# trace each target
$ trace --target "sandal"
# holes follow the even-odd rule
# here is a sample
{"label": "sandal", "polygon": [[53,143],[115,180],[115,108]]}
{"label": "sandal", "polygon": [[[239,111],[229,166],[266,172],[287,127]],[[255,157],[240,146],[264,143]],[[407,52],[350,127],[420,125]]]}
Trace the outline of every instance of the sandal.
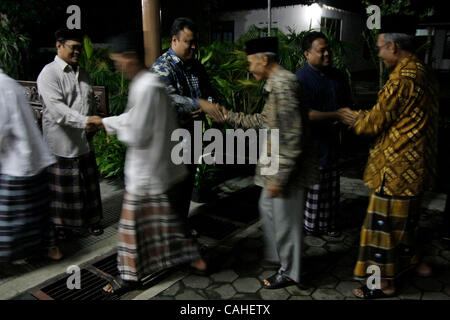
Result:
{"label": "sandal", "polygon": [[[107,286],[103,287],[103,293],[108,294],[113,294],[120,295],[133,290],[141,286],[141,283],[138,281],[129,281],[122,279],[119,275],[111,280]],[[111,291],[107,291],[109,285],[113,290]]]}
{"label": "sandal", "polygon": [[89,228],[89,232],[91,235],[98,236],[102,234],[103,234],[104,230],[103,229],[100,225],[101,224],[98,224],[94,225]]}
{"label": "sandal", "polygon": [[267,284],[263,283],[263,287],[267,289],[274,289],[283,288],[288,286],[297,285],[297,282],[284,276],[277,272],[277,273],[266,279],[266,280],[271,285],[265,285]]}
{"label": "sandal", "polygon": [[361,290],[363,294],[362,296],[356,293],[355,290],[352,291],[354,295],[358,298],[367,300],[376,299],[386,298],[390,298],[395,296],[395,293],[389,294],[389,295],[384,293],[381,289],[370,289],[365,285],[359,288]]}
{"label": "sandal", "polygon": [[330,231],[329,233],[328,231],[326,235],[329,237],[333,238],[337,238],[341,236],[341,232],[337,231]]}

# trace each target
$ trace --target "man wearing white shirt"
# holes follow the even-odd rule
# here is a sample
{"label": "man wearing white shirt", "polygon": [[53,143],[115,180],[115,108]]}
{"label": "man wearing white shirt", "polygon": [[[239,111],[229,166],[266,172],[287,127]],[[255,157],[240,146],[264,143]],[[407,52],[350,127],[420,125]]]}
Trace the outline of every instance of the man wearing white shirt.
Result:
{"label": "man wearing white shirt", "polygon": [[107,292],[123,292],[135,288],[143,277],[166,268],[189,263],[191,267],[200,272],[206,272],[206,264],[201,257],[197,243],[187,235],[186,229],[180,216],[181,210],[176,199],[181,195],[180,184],[186,177],[188,173],[184,165],[175,165],[171,160],[171,151],[174,144],[171,140],[171,134],[177,128],[176,115],[164,84],[157,75],[146,70],[143,60],[143,37],[141,32],[123,34],[113,40],[111,57],[117,69],[123,72],[125,77],[133,80],[130,85],[127,107],[124,113],[119,116],[109,117],[95,122],[99,127],[103,126],[109,135],[114,134],[127,145],[125,168],[125,192],[121,219],[119,223],[118,268],[120,275],[103,289]]}
{"label": "man wearing white shirt", "polygon": [[53,221],[57,227],[61,238],[65,238],[70,231],[88,227],[91,234],[98,235],[103,232],[100,223],[102,216],[102,207],[97,169],[92,141],[92,134],[96,129],[92,126],[91,121],[99,117],[92,116],[96,111],[94,105],[94,95],[87,72],[77,64],[82,50],[83,33],[79,30],[60,29],[55,33],[56,39],[57,55],[52,63],[46,65],[38,76],[37,83],[39,93],[45,106],[42,122],[44,139],[58,162],[50,168],[50,186],[52,197],[51,206]]}
{"label": "man wearing white shirt", "polygon": [[56,162],[42,138],[27,100],[22,87],[0,70],[0,223],[0,264],[8,264],[16,260],[30,257],[40,249],[48,248],[47,257],[58,261],[62,256],[55,239],[49,216],[49,195],[46,168]]}

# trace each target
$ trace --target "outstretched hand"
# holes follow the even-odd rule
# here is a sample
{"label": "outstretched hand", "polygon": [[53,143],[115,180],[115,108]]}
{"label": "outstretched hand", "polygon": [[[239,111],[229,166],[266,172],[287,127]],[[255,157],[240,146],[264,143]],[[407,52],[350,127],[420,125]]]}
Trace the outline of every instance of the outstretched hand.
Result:
{"label": "outstretched hand", "polygon": [[200,100],[199,104],[201,111],[202,111],[212,119],[213,121],[221,123],[225,122],[226,119],[225,119],[224,115],[221,110],[221,106],[217,104],[214,104],[205,100],[201,99]]}
{"label": "outstretched hand", "polygon": [[339,121],[347,125],[352,126],[353,126],[357,119],[357,118],[354,114],[354,113],[350,108],[346,107],[345,108],[341,108],[337,110],[338,118],[339,116]]}

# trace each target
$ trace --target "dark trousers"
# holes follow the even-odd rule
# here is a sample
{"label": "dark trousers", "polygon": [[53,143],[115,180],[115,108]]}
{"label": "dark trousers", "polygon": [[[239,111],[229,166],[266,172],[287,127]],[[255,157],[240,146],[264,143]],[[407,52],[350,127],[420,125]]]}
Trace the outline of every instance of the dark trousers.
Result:
{"label": "dark trousers", "polygon": [[196,164],[192,164],[187,166],[189,174],[184,180],[177,185],[176,189],[179,190],[175,200],[174,200],[172,204],[175,208],[175,210],[179,213],[180,217],[184,219],[186,224],[188,218],[191,199],[194,186],[196,170],[197,166]]}

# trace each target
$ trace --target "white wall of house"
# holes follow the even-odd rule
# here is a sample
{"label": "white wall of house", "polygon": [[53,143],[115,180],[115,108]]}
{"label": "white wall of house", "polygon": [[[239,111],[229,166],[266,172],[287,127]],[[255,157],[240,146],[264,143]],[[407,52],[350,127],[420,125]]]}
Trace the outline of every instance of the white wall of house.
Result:
{"label": "white wall of house", "polygon": [[[341,40],[352,44],[352,49],[348,51],[351,71],[359,71],[367,69],[367,64],[362,55],[362,48],[363,40],[361,35],[362,25],[361,17],[358,14],[341,10],[326,6],[323,6],[321,16],[313,6],[301,5],[293,5],[295,6],[275,7],[271,9],[272,27],[277,29],[287,34],[289,27],[297,32],[312,29],[320,30],[321,17],[341,19]],[[221,15],[220,21],[234,21],[234,39],[236,40],[246,32],[251,25],[255,25],[259,27],[267,27],[268,21],[268,13],[267,9],[257,9],[246,11],[238,11],[228,12]]]}

